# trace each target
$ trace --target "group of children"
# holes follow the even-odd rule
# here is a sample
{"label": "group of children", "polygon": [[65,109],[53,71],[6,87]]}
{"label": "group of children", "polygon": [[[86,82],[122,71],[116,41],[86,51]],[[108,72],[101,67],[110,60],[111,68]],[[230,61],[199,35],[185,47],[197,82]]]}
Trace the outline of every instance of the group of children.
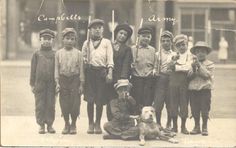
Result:
{"label": "group of children", "polygon": [[[152,29],[148,27],[143,27],[138,30],[138,40],[137,45],[130,47],[126,44],[133,32],[131,28],[128,24],[122,24],[117,26],[114,31],[115,41],[113,42],[103,37],[104,26],[104,21],[99,19],[95,19],[88,25],[89,33],[89,37],[84,43],[81,51],[74,46],[78,37],[74,28],[65,28],[62,33],[64,47],[56,51],[52,49],[55,36],[54,30],[46,29],[39,32],[41,46],[39,51],[34,52],[31,63],[31,69],[30,84],[35,97],[35,106],[36,120],[40,127],[39,134],[45,134],[45,124],[49,133],[56,133],[52,126],[55,116],[55,97],[59,92],[59,97],[60,105],[65,124],[62,134],[76,134],[76,120],[80,113],[81,94],[84,94],[84,99],[87,103],[88,125],[87,134],[102,134],[101,119],[104,105],[107,105],[107,116],[108,122],[104,124],[104,129],[109,135],[104,135],[104,139],[114,138],[129,139],[138,135],[137,128],[134,121],[143,106],[153,106],[156,111],[156,120],[162,130],[161,121],[162,110],[165,103],[167,111],[167,119],[166,130],[170,130],[174,132],[178,132],[177,120],[179,115],[181,118],[181,133],[186,134],[197,134],[208,135],[207,124],[210,108],[214,64],[206,58],[212,49],[204,42],[200,41],[188,52],[187,42],[188,44],[187,36],[182,34],[174,36],[171,32],[167,31],[162,32],[160,39],[160,49],[157,53],[155,48],[150,45],[152,37]],[[194,129],[190,132],[186,129],[186,122],[188,115],[188,105],[190,101],[192,116],[194,117],[195,125]],[[202,117],[202,130],[200,127],[200,114]],[[94,119],[94,110],[96,114]]]}

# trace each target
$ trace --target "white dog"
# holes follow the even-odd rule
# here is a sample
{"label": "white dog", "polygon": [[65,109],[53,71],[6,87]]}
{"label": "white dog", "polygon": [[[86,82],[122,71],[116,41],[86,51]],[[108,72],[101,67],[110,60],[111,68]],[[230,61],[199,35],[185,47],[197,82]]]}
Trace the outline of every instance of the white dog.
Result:
{"label": "white dog", "polygon": [[155,115],[155,109],[151,106],[146,106],[142,108],[142,112],[140,116],[140,120],[138,124],[140,133],[139,134],[140,144],[138,145],[144,146],[145,144],[145,138],[150,139],[159,139],[173,143],[178,143],[178,141],[172,137],[176,136],[175,135],[167,134],[169,135],[164,134],[161,130],[160,132],[160,126],[154,121]]}

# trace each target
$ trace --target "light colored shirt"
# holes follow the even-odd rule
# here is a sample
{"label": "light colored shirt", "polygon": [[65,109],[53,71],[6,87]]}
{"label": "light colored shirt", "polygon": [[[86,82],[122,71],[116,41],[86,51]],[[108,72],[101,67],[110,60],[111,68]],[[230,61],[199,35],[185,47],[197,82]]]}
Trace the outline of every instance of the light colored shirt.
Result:
{"label": "light colored shirt", "polygon": [[[149,45],[146,47],[141,47],[141,45],[138,49],[138,56],[137,53],[137,47],[135,46],[132,47],[132,53],[133,57],[135,60],[134,66],[132,74],[135,76],[140,77],[146,77],[150,75],[154,69],[155,60],[156,60],[155,52],[155,48]],[[136,56],[137,54],[137,58]]]}
{"label": "light colored shirt", "polygon": [[84,81],[83,61],[82,57],[82,53],[78,49],[74,48],[70,50],[65,50],[67,49],[63,48],[59,50],[58,50],[55,55],[55,78],[57,82],[59,80],[59,75],[71,76],[79,74],[80,76],[80,80],[83,81]]}
{"label": "light colored shirt", "polygon": [[158,65],[161,64],[160,67],[160,72],[163,73],[167,74],[171,72],[169,68],[168,70],[168,65],[171,61],[172,60],[172,56],[176,55],[176,53],[171,50],[165,51],[167,50],[161,49],[162,51],[161,50],[161,55],[160,57],[159,52],[156,52],[156,56],[157,58],[155,66],[156,72],[158,69]]}
{"label": "light colored shirt", "polygon": [[175,71],[178,71],[187,72],[191,69],[191,65],[193,61],[193,57],[191,53],[190,55],[187,51],[185,53],[181,54],[179,54],[180,56],[176,63],[175,67]]}
{"label": "light colored shirt", "polygon": [[[200,63],[200,68],[198,68],[196,72],[189,76],[193,76],[192,80],[189,83],[189,87],[188,85],[189,90],[196,90],[209,89],[213,89],[213,79],[214,63],[208,60],[203,61],[205,62]],[[192,72],[192,69],[191,70]]]}
{"label": "light colored shirt", "polygon": [[86,40],[83,45],[82,50],[83,54],[83,58],[86,64],[89,61],[88,65],[89,64],[93,65],[91,66],[100,67],[112,67],[112,69],[114,65],[113,58],[113,51],[111,41],[107,39],[103,38],[102,38],[100,43],[96,49],[93,44],[94,41],[92,40],[90,40],[89,45],[89,49],[88,46],[88,41]]}

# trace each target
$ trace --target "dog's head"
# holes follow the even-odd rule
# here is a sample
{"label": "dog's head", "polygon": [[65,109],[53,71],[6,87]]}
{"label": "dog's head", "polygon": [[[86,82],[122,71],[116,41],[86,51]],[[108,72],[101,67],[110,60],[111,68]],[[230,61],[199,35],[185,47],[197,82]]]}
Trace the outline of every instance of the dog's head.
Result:
{"label": "dog's head", "polygon": [[141,116],[141,120],[144,122],[153,122],[155,117],[155,109],[151,106],[144,106],[142,109]]}

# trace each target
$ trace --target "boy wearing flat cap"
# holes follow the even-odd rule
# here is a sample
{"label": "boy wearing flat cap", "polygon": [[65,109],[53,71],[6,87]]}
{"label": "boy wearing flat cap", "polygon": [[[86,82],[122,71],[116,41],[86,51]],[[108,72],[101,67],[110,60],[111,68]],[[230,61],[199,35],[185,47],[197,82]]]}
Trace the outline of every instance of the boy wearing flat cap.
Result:
{"label": "boy wearing flat cap", "polygon": [[30,85],[35,97],[35,112],[37,123],[40,125],[39,134],[44,134],[45,132],[45,124],[47,124],[47,131],[50,133],[55,133],[55,131],[52,126],[55,118],[55,91],[54,70],[54,62],[55,52],[52,48],[53,44],[53,41],[55,37],[55,32],[49,29],[45,29],[39,32],[40,43],[41,45],[40,50],[37,50],[33,55],[31,61],[31,62]]}
{"label": "boy wearing flat cap", "polygon": [[161,125],[161,116],[162,110],[164,106],[164,102],[166,104],[167,114],[167,121],[166,128],[167,130],[171,130],[171,121],[170,112],[169,85],[169,76],[171,71],[168,69],[168,65],[171,61],[172,56],[174,56],[175,55],[173,51],[172,50],[173,34],[172,33],[168,31],[163,31],[165,32],[162,32],[160,41],[161,45],[161,51],[156,53],[157,58],[157,62],[155,65],[155,69],[160,68],[160,71],[157,78],[155,86],[154,103],[153,105],[155,109],[156,113],[156,119],[158,124]]}
{"label": "boy wearing flat cap", "polygon": [[[132,57],[131,49],[126,43],[131,36],[133,31],[132,32],[132,28],[127,24],[120,24],[114,29],[115,40],[113,44],[113,59],[114,63],[113,74],[113,79],[112,83],[108,84],[107,87],[107,93],[109,101],[112,99],[117,98],[117,94],[113,86],[119,79],[129,79],[131,73],[131,69]],[[109,122],[112,118],[110,106],[110,104],[108,101],[107,108],[107,116]]]}
{"label": "boy wearing flat cap", "polygon": [[[211,92],[213,85],[213,76],[214,64],[213,62],[208,60],[206,57],[211,51],[211,48],[204,42],[200,41],[195,44],[195,46],[190,49],[190,52],[195,55],[194,60],[192,64],[192,68],[189,72],[190,82],[188,88],[190,92],[190,103],[192,114],[193,118],[194,116],[195,125],[194,129],[189,133],[191,134],[200,134],[200,133],[204,136],[208,135],[207,125],[207,121],[208,121],[211,102]],[[200,126],[200,113],[202,117],[202,131],[201,133]]]}
{"label": "boy wearing flat cap", "polygon": [[173,40],[175,46],[177,51],[177,55],[173,56],[172,59],[171,64],[170,62],[169,67],[172,71],[170,74],[169,80],[170,100],[171,111],[170,113],[173,120],[173,132],[178,132],[177,120],[178,116],[178,114],[181,118],[181,133],[185,134],[189,134],[189,132],[186,127],[186,120],[188,116],[188,98],[187,94],[188,88],[188,80],[187,76],[188,72],[191,68],[192,59],[192,55],[187,52],[188,47],[187,46],[187,36],[182,34],[179,35],[177,35]]}
{"label": "boy wearing flat cap", "polygon": [[[84,62],[86,66],[85,67],[85,87],[84,98],[87,103],[87,110],[89,122],[89,127],[87,131],[88,134],[101,134],[102,132],[100,124],[103,110],[103,105],[107,104],[108,100],[106,96],[106,83],[111,83],[113,75],[112,75],[114,63],[113,60],[113,51],[111,41],[103,37],[104,26],[104,21],[99,19],[94,19],[96,20],[92,20],[88,27],[89,31],[90,38],[84,42],[82,49]],[[94,103],[96,106],[96,119],[94,124]]]}
{"label": "boy wearing flat cap", "polygon": [[115,83],[114,87],[118,95],[118,98],[111,100],[110,104],[113,117],[112,120],[104,124],[104,130],[109,134],[102,137],[105,139],[121,139],[126,140],[138,137],[138,127],[135,127],[135,123],[134,118],[138,117],[133,115],[132,114],[132,110],[135,106],[135,101],[130,95],[129,97],[129,92],[133,84],[129,83],[128,79],[122,79],[117,81],[117,83]]}
{"label": "boy wearing flat cap", "polygon": [[140,109],[144,106],[151,106],[153,102],[154,94],[154,85],[155,81],[154,74],[155,52],[155,48],[149,45],[152,37],[152,29],[148,27],[143,27],[138,30],[138,32],[139,42],[137,46],[133,46],[132,49],[132,55],[133,59],[132,68],[132,74],[131,83],[133,84],[133,88],[131,91],[131,96],[133,96],[137,103],[137,107],[136,111],[138,115],[139,114],[141,110]]}
{"label": "boy wearing flat cap", "polygon": [[[84,79],[83,64],[82,53],[78,49],[74,48],[75,42],[76,42],[77,34],[74,28],[65,28],[62,33],[64,47],[56,52],[55,61],[55,75],[56,87],[56,91],[59,92],[59,97],[60,105],[65,124],[65,126],[62,132],[62,134],[75,134],[77,133],[76,128],[76,122],[80,112],[80,97],[83,90]],[[71,124],[70,121],[70,116],[71,118]]]}

